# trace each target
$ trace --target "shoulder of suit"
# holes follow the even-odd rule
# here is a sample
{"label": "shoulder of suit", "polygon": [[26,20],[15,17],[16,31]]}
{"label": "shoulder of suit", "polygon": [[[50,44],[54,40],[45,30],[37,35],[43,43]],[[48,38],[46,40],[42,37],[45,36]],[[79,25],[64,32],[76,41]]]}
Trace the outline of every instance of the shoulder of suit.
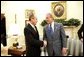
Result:
{"label": "shoulder of suit", "polygon": [[58,25],[62,25],[62,23],[54,22],[54,23]]}
{"label": "shoulder of suit", "polygon": [[59,26],[63,26],[63,24],[61,23],[55,22],[55,25]]}
{"label": "shoulder of suit", "polygon": [[27,26],[26,25],[24,29],[28,29],[29,27],[29,23]]}
{"label": "shoulder of suit", "polygon": [[58,23],[60,25],[64,25],[62,23]]}
{"label": "shoulder of suit", "polygon": [[48,27],[48,24],[47,24],[43,27],[44,29]]}

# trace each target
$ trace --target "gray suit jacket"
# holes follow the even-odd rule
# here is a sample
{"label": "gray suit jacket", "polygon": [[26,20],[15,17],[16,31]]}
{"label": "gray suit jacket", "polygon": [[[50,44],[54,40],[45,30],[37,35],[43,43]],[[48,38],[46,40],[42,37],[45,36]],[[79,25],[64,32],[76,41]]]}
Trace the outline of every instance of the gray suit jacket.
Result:
{"label": "gray suit jacket", "polygon": [[60,23],[54,22],[54,31],[52,35],[50,35],[51,31],[50,33],[48,28],[49,26],[50,25],[46,25],[44,28],[44,32],[43,37],[44,40],[47,40],[48,44],[47,47],[47,51],[49,56],[53,56],[53,50],[55,54],[55,56],[61,56],[61,49],[64,47],[66,47],[66,37],[65,32],[63,28],[63,25]]}

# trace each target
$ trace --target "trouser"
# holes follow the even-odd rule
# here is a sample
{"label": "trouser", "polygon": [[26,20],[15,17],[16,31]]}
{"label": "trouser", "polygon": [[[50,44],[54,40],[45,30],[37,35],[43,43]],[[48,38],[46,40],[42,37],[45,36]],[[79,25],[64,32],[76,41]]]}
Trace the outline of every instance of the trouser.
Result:
{"label": "trouser", "polygon": [[4,45],[2,46],[7,46],[6,36],[2,36],[4,37],[1,37],[1,43]]}

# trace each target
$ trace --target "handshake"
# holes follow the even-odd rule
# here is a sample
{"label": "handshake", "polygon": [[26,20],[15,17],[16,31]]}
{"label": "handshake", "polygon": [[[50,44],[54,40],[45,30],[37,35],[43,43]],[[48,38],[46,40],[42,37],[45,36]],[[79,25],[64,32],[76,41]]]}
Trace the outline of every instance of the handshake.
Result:
{"label": "handshake", "polygon": [[47,41],[45,40],[43,40],[44,46],[45,48],[47,45]]}

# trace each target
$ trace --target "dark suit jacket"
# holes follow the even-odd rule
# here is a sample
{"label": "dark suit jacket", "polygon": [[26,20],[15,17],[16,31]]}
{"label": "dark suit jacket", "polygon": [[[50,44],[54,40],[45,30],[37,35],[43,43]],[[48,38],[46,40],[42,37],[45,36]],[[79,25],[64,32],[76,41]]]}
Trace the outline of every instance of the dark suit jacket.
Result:
{"label": "dark suit jacket", "polygon": [[82,25],[78,31],[78,35],[79,39],[83,38],[82,34],[83,30],[83,23]]}
{"label": "dark suit jacket", "polygon": [[1,44],[2,42],[3,46],[6,46],[7,45],[6,36],[6,24],[5,20],[6,22],[5,18],[5,16],[1,21],[1,30],[0,28],[1,36]]}
{"label": "dark suit jacket", "polygon": [[40,47],[44,46],[43,45],[43,41],[41,41],[39,40],[39,36],[38,31],[36,32],[29,23],[24,29],[25,40],[26,44],[26,56],[40,56],[40,51],[41,53]]}

